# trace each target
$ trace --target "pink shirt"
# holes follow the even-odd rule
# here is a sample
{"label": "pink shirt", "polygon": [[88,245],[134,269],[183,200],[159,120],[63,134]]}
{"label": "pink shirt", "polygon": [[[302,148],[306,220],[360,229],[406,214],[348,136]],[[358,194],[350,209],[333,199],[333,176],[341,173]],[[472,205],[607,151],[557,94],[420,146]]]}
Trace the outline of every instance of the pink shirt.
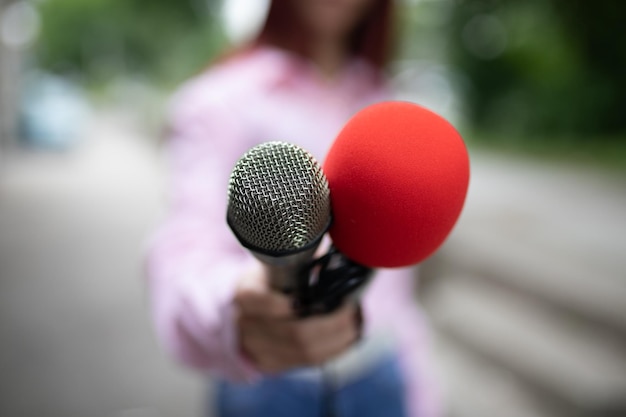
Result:
{"label": "pink shirt", "polygon": [[[363,62],[354,60],[333,83],[323,81],[313,66],[301,59],[277,49],[261,48],[229,60],[186,83],[174,97],[171,109],[169,152],[171,163],[170,205],[168,215],[151,241],[147,262],[147,271],[157,332],[162,343],[179,361],[199,371],[217,373],[232,380],[248,381],[260,377],[259,372],[239,354],[234,321],[233,293],[241,271],[255,261],[238,243],[225,221],[228,178],[238,158],[256,144],[272,140],[282,140],[302,146],[321,162],[340,128],[361,107],[388,98],[388,92],[372,83],[373,70]],[[391,334],[398,349],[407,384],[407,397],[412,417],[429,417],[438,415],[435,385],[430,378],[424,323],[413,298],[414,271],[410,269],[379,270],[362,300],[366,326],[365,335],[381,330]]]}

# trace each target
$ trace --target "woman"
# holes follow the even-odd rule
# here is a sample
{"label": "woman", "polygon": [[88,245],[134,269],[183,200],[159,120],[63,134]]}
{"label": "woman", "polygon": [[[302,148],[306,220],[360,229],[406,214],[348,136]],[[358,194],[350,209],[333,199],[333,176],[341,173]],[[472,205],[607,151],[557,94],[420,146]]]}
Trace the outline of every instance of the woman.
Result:
{"label": "woman", "polygon": [[[153,239],[147,263],[156,327],[162,342],[177,359],[198,371],[220,376],[216,402],[220,416],[342,416],[438,416],[433,385],[428,379],[422,319],[412,299],[412,270],[403,269],[379,271],[362,299],[364,326],[361,330],[355,307],[349,303],[330,315],[296,320],[288,298],[271,290],[259,264],[239,245],[224,221],[229,174],[237,159],[252,146],[270,140],[284,140],[304,147],[321,161],[341,126],[360,108],[388,97],[383,71],[389,45],[391,0],[273,0],[261,34],[252,45],[225,58],[208,71],[187,83],[178,93],[172,102],[170,151],[173,180],[169,215]],[[326,364],[333,377],[332,396],[316,365]]]}

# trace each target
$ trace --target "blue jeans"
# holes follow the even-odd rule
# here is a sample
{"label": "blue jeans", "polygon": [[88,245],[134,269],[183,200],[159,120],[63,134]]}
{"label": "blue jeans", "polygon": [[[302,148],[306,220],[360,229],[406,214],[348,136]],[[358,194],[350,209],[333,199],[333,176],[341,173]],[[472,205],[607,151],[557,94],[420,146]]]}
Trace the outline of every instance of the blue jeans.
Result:
{"label": "blue jeans", "polygon": [[404,382],[396,357],[384,358],[359,378],[334,390],[330,402],[322,378],[307,379],[295,377],[289,374],[266,378],[257,383],[249,385],[240,385],[222,381],[218,382],[216,393],[217,416],[225,417],[328,417],[327,406],[333,407],[333,417],[406,417]]}

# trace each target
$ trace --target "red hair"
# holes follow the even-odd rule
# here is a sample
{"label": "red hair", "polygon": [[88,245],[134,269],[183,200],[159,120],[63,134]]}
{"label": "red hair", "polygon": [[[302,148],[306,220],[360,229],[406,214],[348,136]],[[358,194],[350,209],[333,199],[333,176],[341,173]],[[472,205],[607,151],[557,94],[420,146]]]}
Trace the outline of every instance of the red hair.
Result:
{"label": "red hair", "polygon": [[[352,32],[348,50],[353,56],[365,59],[377,69],[381,71],[386,65],[390,55],[392,14],[393,0],[376,0],[368,14]],[[292,0],[272,0],[270,8],[264,25],[254,44],[270,44],[309,57],[308,48],[310,40],[307,36],[307,32],[302,30],[303,25],[293,7]]]}

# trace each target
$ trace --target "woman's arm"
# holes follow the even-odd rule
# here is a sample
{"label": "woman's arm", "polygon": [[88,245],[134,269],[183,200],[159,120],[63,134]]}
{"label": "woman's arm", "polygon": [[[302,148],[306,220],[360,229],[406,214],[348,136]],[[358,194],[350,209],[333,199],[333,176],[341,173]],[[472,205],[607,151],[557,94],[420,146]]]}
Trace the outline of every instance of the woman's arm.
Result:
{"label": "woman's arm", "polygon": [[[230,173],[238,158],[260,140],[237,106],[229,107],[225,101],[243,104],[231,95],[220,101],[215,96],[216,84],[203,86],[195,83],[181,93],[172,108],[171,132],[168,147],[172,177],[168,215],[151,241],[146,264],[155,323],[161,343],[181,362],[197,370],[216,372],[232,380],[254,380],[263,372],[273,373],[297,367],[322,363],[346,350],[358,336],[358,326],[353,305],[322,318],[296,319],[290,311],[276,315],[269,300],[277,298],[268,286],[256,285],[252,291],[241,283],[252,273],[252,282],[261,283],[266,282],[258,263],[238,242],[226,224],[227,187]],[[241,354],[244,350],[254,364]],[[260,308],[250,308],[260,301]]]}
{"label": "woman's arm", "polygon": [[218,100],[207,99],[203,94],[207,91],[197,82],[183,91],[173,103],[170,122],[171,130],[168,143],[171,179],[168,212],[166,218],[149,243],[146,265],[153,315],[159,339],[169,352],[181,362],[200,371],[212,371],[234,380],[253,379],[258,374],[239,353],[232,303],[238,278],[253,260],[239,245],[226,225],[225,218],[228,178],[235,161],[249,147],[242,123],[230,109]]}

